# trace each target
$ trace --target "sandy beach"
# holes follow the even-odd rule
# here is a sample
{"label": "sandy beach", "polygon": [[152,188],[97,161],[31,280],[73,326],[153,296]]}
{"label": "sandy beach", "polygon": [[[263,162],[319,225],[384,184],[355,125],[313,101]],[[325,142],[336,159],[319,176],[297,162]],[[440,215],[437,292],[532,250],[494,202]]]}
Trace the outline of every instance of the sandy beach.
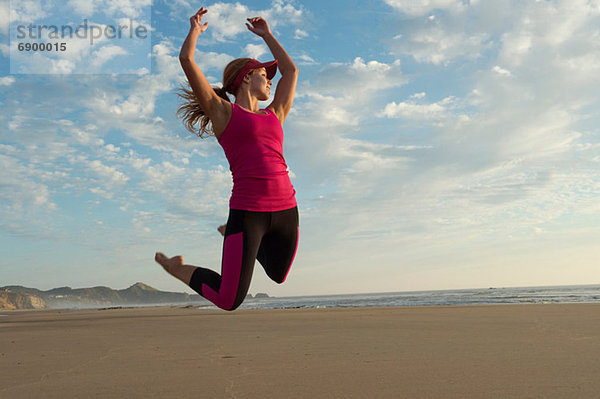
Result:
{"label": "sandy beach", "polygon": [[449,307],[346,308],[217,311],[182,307],[171,307],[77,310],[10,311],[0,313],[0,398],[404,398],[600,398],[600,304],[546,304]]}

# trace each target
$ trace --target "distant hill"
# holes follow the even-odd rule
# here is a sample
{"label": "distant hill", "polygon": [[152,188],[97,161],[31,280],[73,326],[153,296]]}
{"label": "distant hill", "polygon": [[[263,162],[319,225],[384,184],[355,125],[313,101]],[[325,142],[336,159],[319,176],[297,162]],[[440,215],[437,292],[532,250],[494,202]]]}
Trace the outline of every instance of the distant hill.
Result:
{"label": "distant hill", "polygon": [[99,286],[95,287],[74,289],[70,287],[62,287],[44,291],[33,288],[18,286],[8,286],[0,288],[0,309],[29,309],[46,307],[51,308],[76,308],[133,305],[168,304],[185,304],[189,303],[208,304],[210,303],[198,295],[190,295],[186,293],[164,292],[158,290],[143,283],[138,282],[130,287],[122,290],[114,290],[108,287]]}
{"label": "distant hill", "polygon": [[0,289],[0,310],[32,309],[42,309],[47,307],[46,303],[43,299],[38,296],[27,293],[13,292],[8,290]]}

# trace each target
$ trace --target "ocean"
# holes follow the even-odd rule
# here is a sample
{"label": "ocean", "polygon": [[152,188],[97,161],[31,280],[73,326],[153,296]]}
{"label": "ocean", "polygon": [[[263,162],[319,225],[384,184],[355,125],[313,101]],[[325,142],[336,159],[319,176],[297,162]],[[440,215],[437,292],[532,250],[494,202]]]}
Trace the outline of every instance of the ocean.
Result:
{"label": "ocean", "polygon": [[[570,286],[521,287],[511,288],[493,288],[427,291],[378,293],[338,295],[257,298],[248,299],[241,305],[240,309],[318,308],[359,307],[419,306],[479,305],[488,304],[533,304],[556,303],[600,303],[600,285],[578,285]],[[217,307],[211,306],[202,306],[203,309]]]}

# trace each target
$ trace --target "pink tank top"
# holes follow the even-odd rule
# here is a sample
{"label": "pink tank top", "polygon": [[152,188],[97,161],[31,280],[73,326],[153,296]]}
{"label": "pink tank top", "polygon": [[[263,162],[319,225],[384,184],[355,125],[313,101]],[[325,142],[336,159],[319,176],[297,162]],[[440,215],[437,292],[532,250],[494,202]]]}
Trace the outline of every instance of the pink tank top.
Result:
{"label": "pink tank top", "polygon": [[289,178],[287,166],[282,153],[283,147],[283,130],[280,122],[276,115],[269,109],[260,110],[265,114],[253,113],[238,105],[232,103],[232,114],[230,120],[218,140],[224,151],[229,163],[233,178],[233,188],[229,207],[233,209],[266,212],[271,212],[289,209],[296,206],[295,191]]}

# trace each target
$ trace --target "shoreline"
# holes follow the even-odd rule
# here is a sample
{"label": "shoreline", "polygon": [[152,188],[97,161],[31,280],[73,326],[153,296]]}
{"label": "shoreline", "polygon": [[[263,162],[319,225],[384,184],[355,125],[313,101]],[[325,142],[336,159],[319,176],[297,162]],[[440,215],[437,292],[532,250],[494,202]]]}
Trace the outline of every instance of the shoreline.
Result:
{"label": "shoreline", "polygon": [[9,313],[30,312],[55,312],[72,311],[117,310],[148,309],[189,309],[215,311],[230,313],[237,313],[247,311],[275,311],[298,310],[323,310],[346,309],[382,309],[405,308],[409,309],[416,308],[446,308],[479,307],[526,306],[574,305],[596,305],[600,306],[600,301],[567,302],[547,301],[549,302],[528,302],[510,303],[506,302],[492,303],[437,304],[427,305],[416,304],[412,305],[338,305],[332,306],[326,305],[306,306],[260,307],[241,307],[232,312],[222,310],[212,304],[187,304],[183,303],[179,304],[134,304],[94,307],[47,308],[37,309],[0,309],[0,316],[9,316]]}
{"label": "shoreline", "polygon": [[103,309],[17,310],[4,312],[0,322],[0,397],[22,398],[33,397],[51,398],[97,396],[109,398],[130,397],[222,397],[255,398],[271,397],[304,398],[309,396],[321,398],[466,398],[594,398],[600,391],[597,371],[600,367],[600,303],[575,304],[526,304],[274,309],[239,309],[233,312],[182,306],[169,306]]}

